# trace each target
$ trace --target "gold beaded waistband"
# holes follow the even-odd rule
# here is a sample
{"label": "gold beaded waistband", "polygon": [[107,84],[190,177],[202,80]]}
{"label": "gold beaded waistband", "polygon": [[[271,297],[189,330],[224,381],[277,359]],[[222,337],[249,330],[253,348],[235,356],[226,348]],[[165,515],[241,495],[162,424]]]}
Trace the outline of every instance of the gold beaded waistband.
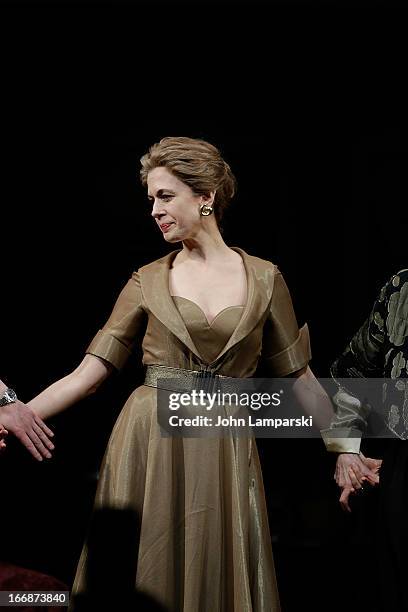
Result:
{"label": "gold beaded waistband", "polygon": [[189,384],[202,382],[209,379],[215,380],[222,379],[225,383],[227,380],[232,381],[236,379],[215,373],[209,368],[204,368],[200,370],[192,370],[160,365],[148,365],[146,371],[144,385],[154,387],[158,387],[157,383],[158,379],[174,379],[180,381],[184,381]]}
{"label": "gold beaded waistband", "polygon": [[[200,388],[206,391],[213,391],[218,388],[222,387],[225,391],[232,392],[237,392],[239,387],[238,383],[241,379],[214,373],[208,366],[198,370],[187,370],[183,368],[173,368],[169,366],[157,365],[149,365],[146,370],[146,374],[144,384],[149,387],[157,387],[171,391],[190,391],[194,389]],[[167,385],[164,379],[170,379]],[[173,381],[173,386],[170,382]]]}

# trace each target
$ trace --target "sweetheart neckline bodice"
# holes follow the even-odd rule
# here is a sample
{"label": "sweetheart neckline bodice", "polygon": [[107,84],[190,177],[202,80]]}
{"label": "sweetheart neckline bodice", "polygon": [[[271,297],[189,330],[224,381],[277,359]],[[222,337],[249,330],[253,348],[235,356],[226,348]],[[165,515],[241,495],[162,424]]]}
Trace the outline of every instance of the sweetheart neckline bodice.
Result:
{"label": "sweetheart neckline bodice", "polygon": [[204,317],[209,327],[211,327],[216,319],[223,313],[228,310],[235,308],[241,308],[241,309],[245,308],[245,305],[234,305],[228,306],[220,310],[213,318],[210,323],[203,309],[194,301],[188,298],[182,296],[174,295],[170,296],[174,298],[185,300],[192,304],[198,309],[199,309],[202,314]]}

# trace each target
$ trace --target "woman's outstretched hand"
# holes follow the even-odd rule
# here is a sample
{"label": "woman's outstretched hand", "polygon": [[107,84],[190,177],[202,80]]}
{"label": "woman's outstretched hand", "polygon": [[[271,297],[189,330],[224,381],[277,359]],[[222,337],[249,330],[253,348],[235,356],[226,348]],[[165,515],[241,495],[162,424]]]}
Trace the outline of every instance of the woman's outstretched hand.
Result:
{"label": "woman's outstretched hand", "polygon": [[[33,410],[20,401],[16,401],[0,408],[0,449],[5,447],[4,436],[8,432],[13,434],[25,446],[35,459],[42,461],[43,458],[51,458],[50,451],[54,449],[54,446],[50,439],[54,434],[36,414]],[[1,428],[7,432],[1,435]]]}
{"label": "woman's outstretched hand", "polygon": [[351,512],[349,501],[349,496],[362,491],[364,484],[374,486],[379,483],[379,472],[382,462],[381,460],[366,458],[361,452],[359,455],[351,453],[342,453],[338,456],[334,478],[338,485],[342,490],[339,501],[343,509]]}

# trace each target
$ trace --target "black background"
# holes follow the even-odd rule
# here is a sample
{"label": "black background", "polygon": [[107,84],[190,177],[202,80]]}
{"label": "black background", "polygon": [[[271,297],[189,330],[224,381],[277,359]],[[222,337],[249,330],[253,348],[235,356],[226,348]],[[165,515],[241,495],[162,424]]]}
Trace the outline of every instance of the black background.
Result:
{"label": "black background", "polygon": [[[219,147],[238,178],[238,192],[226,220],[225,241],[278,264],[290,288],[299,322],[309,323],[313,355],[312,368],[317,376],[328,376],[330,364],[368,314],[377,292],[391,274],[406,266],[408,126],[404,105],[406,11],[390,3],[290,2],[266,3],[204,2],[185,4],[167,3],[5,3],[1,5],[2,106],[1,135],[1,250],[2,308],[0,376],[26,401],[54,380],[70,372],[81,360],[87,345],[108,316],[117,294],[133,270],[169,251],[150,218],[148,200],[138,180],[139,159],[153,142],[169,134],[203,137]],[[71,583],[93,500],[96,474],[111,428],[123,402],[142,377],[139,354],[134,356],[124,370],[106,383],[102,391],[54,419],[57,449],[52,462],[37,464],[22,447],[10,440],[8,452],[0,459],[2,557],[17,564],[45,571]],[[352,521],[337,509],[337,491],[332,481],[333,463],[320,441],[259,441],[283,610],[297,610],[301,602],[315,609],[322,608],[339,572],[345,571],[343,537],[352,531]]]}

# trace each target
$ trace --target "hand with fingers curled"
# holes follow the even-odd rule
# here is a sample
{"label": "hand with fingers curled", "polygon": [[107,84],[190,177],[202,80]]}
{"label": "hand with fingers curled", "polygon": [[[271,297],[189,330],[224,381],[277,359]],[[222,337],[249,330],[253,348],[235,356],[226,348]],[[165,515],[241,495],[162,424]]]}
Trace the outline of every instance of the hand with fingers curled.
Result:
{"label": "hand with fingers curled", "polygon": [[337,484],[342,490],[339,500],[342,507],[346,511],[351,512],[349,501],[350,495],[358,494],[363,492],[365,486],[375,486],[379,484],[379,471],[382,464],[382,460],[369,458],[365,457],[361,451],[359,454],[353,453],[341,453],[338,455],[334,477]]}
{"label": "hand with fingers curled", "polygon": [[6,448],[6,444],[5,439],[8,433],[6,429],[2,426],[1,422],[0,424],[0,451],[1,451]]}
{"label": "hand with fingers curled", "polygon": [[0,407],[0,450],[4,449],[6,445],[3,438],[9,433],[13,434],[27,449],[36,460],[41,461],[45,458],[51,458],[51,451],[55,448],[50,439],[54,434],[45,424],[39,416],[30,408],[21,401],[17,400]]}

